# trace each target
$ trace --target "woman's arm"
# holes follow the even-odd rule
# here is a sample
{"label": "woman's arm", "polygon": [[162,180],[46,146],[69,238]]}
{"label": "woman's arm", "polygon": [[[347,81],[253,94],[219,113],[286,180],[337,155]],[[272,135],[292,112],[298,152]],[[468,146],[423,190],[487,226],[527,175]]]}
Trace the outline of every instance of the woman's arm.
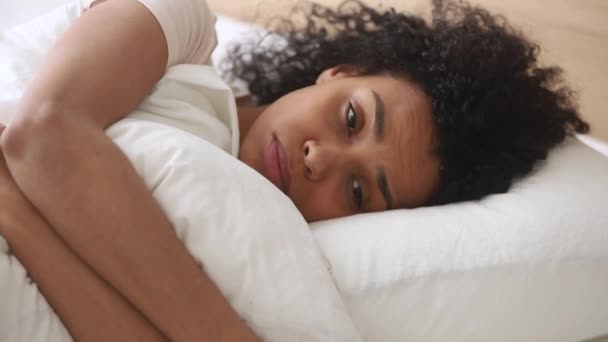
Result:
{"label": "woman's arm", "polygon": [[166,340],[162,334],[123,298],[88,267],[69,249],[31,205],[13,181],[6,167],[4,160],[0,152],[0,235],[6,239],[12,251],[24,266],[40,290],[76,341],[162,341]]}
{"label": "woman's arm", "polygon": [[160,25],[147,9],[135,0],[108,0],[87,11],[57,42],[27,90],[12,121],[0,140],[11,174],[22,191],[72,250],[114,287],[172,340],[191,341],[206,339],[216,341],[248,341],[257,338],[243,322],[178,239],[159,206],[128,160],[103,131],[107,126],[123,117],[143,99],[162,75],[167,61],[167,45]]}

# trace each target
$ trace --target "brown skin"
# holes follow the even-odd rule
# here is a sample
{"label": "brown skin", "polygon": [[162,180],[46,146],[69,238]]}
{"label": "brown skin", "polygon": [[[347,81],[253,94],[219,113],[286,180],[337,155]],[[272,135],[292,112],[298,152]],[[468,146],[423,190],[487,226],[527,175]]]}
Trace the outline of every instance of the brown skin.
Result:
{"label": "brown skin", "polygon": [[[315,85],[289,93],[268,106],[240,110],[241,124],[241,149],[238,158],[268,178],[264,154],[274,132],[288,153],[291,181],[286,192],[308,222],[345,216],[363,212],[381,211],[389,209],[376,183],[376,171],[379,166],[385,168],[394,208],[413,208],[422,205],[429,200],[439,183],[439,160],[432,152],[436,133],[429,100],[422,90],[410,81],[385,74],[358,76],[356,67],[349,65],[340,65],[323,71]],[[374,135],[375,98],[372,91],[376,92],[384,103],[385,115],[384,139],[378,143]],[[356,116],[356,124],[350,136],[346,118],[351,100]],[[357,188],[357,182],[362,190],[362,207],[358,208],[353,188]]]}
{"label": "brown skin", "polygon": [[[56,233],[31,204],[15,183],[6,165],[2,152],[0,150],[0,235],[8,243],[11,252],[27,270],[27,276],[36,283],[38,289],[59,316],[75,341],[167,341],[166,337],[148,321],[113,288],[102,279],[75,254]],[[0,136],[5,127],[0,123]]]}

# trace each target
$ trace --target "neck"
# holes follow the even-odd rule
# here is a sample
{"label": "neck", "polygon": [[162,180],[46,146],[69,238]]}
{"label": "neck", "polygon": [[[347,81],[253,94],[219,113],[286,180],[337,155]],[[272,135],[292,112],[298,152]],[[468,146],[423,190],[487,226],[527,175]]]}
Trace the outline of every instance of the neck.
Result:
{"label": "neck", "polygon": [[242,143],[247,135],[250,128],[267,106],[260,106],[256,107],[252,102],[250,96],[244,96],[236,99],[238,117],[239,121],[240,141]]}

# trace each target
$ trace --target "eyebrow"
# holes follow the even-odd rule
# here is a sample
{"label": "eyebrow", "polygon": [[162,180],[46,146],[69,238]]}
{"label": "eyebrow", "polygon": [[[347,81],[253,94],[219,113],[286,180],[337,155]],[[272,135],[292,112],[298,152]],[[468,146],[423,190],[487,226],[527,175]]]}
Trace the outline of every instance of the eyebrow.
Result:
{"label": "eyebrow", "polygon": [[378,93],[372,90],[374,96],[375,102],[375,109],[374,130],[374,134],[376,142],[381,142],[384,138],[385,115],[384,104]]}
{"label": "eyebrow", "polygon": [[390,190],[388,186],[388,184],[386,174],[384,168],[380,167],[379,167],[377,171],[376,179],[378,187],[387,205],[387,210],[389,210],[393,208],[393,202]]}
{"label": "eyebrow", "polygon": [[[381,142],[384,138],[385,114],[384,103],[378,93],[372,90],[375,101],[374,135],[377,142]],[[387,205],[387,209],[389,210],[393,208],[393,202],[386,175],[384,168],[379,167],[377,171],[376,179],[377,185]]]}

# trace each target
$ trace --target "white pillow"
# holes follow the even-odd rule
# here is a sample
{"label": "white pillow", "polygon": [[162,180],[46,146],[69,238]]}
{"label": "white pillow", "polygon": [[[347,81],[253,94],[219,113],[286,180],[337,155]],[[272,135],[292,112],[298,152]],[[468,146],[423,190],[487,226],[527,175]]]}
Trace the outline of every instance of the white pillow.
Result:
{"label": "white pillow", "polygon": [[554,150],[547,161],[539,165],[538,170],[515,185],[508,193],[489,196],[482,201],[358,216],[313,224],[317,241],[331,265],[333,277],[365,341],[577,341],[608,333],[608,206],[605,198],[608,193],[608,159],[575,139],[569,139],[567,143]]}

